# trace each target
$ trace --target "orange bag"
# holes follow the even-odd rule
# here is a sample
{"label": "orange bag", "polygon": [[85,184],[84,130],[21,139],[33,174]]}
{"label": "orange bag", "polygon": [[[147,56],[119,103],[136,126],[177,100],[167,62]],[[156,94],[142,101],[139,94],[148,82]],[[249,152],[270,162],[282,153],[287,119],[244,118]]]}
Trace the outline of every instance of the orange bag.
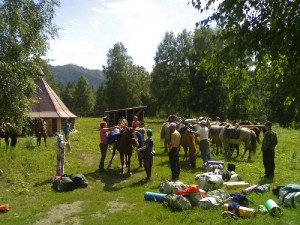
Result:
{"label": "orange bag", "polygon": [[178,195],[183,195],[191,193],[195,193],[199,192],[199,188],[198,185],[188,185],[188,187],[183,190],[178,189],[177,192]]}
{"label": "orange bag", "polygon": [[9,211],[10,209],[10,208],[9,204],[3,204],[1,205],[0,206],[0,211]]}

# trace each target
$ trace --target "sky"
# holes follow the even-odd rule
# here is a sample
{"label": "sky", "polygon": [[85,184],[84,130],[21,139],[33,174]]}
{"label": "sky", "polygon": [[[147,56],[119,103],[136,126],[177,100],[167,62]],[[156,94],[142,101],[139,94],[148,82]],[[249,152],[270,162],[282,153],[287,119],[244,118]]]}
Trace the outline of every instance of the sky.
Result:
{"label": "sky", "polygon": [[45,57],[50,59],[50,64],[54,66],[70,64],[75,64],[90,69],[98,69],[102,70],[102,65],[106,66],[107,53],[117,42],[122,42],[127,50],[127,54],[132,57],[134,64],[145,67],[150,73],[154,65],[154,57],[158,46],[162,41],[166,32],[172,31],[176,35],[185,29],[188,31],[194,31],[196,22],[203,18],[197,10],[190,4],[188,5],[189,0],[61,0],[61,6],[56,9],[56,16],[53,22],[61,29],[59,32],[59,38],[50,42],[50,49]]}

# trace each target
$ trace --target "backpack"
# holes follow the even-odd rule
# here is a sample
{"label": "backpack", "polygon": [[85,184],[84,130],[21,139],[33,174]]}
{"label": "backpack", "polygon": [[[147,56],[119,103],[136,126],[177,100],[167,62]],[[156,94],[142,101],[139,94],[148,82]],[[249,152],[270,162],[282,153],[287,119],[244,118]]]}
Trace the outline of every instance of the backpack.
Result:
{"label": "backpack", "polygon": [[245,196],[247,195],[242,194],[235,192],[237,193],[231,194],[230,195],[232,198],[232,202],[238,203],[239,205],[240,206],[249,207],[249,201],[247,197]]}
{"label": "backpack", "polygon": [[108,144],[112,144],[115,143],[120,135],[120,131],[118,129],[114,129],[116,130],[113,130],[109,133],[107,138]]}
{"label": "backpack", "polygon": [[76,185],[71,179],[68,175],[64,174],[63,176],[56,176],[53,181],[52,184],[54,190],[61,192],[69,191],[73,191],[76,187]]}
{"label": "backpack", "polygon": [[278,199],[279,204],[290,207],[295,207],[300,204],[300,185],[298,184],[287,184],[279,189],[279,201]]}
{"label": "backpack", "polygon": [[70,177],[70,179],[74,182],[77,187],[79,187],[84,188],[88,186],[88,182],[86,178],[83,174],[71,174]]}

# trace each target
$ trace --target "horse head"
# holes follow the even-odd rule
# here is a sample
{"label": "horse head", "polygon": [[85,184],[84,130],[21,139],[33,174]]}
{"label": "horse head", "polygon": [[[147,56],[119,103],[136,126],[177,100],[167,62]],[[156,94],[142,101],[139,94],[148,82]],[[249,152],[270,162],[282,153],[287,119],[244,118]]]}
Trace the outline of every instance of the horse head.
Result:
{"label": "horse head", "polygon": [[135,132],[135,129],[130,127],[126,127],[125,130],[126,133],[127,131],[128,139],[132,147],[133,148],[137,148],[139,145],[138,138]]}

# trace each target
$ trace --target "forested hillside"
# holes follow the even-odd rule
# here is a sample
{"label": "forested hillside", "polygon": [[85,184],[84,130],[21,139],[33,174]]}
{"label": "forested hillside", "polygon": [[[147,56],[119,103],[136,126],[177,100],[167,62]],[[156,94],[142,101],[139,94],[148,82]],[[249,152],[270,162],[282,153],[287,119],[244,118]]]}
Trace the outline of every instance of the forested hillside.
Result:
{"label": "forested hillside", "polygon": [[77,83],[79,79],[80,76],[86,77],[89,82],[93,87],[96,91],[101,84],[105,79],[103,72],[99,70],[92,70],[79,66],[72,64],[66,64],[68,65],[59,66],[55,66],[49,65],[49,67],[51,71],[58,81],[64,85],[65,87],[69,82],[73,83]]}

